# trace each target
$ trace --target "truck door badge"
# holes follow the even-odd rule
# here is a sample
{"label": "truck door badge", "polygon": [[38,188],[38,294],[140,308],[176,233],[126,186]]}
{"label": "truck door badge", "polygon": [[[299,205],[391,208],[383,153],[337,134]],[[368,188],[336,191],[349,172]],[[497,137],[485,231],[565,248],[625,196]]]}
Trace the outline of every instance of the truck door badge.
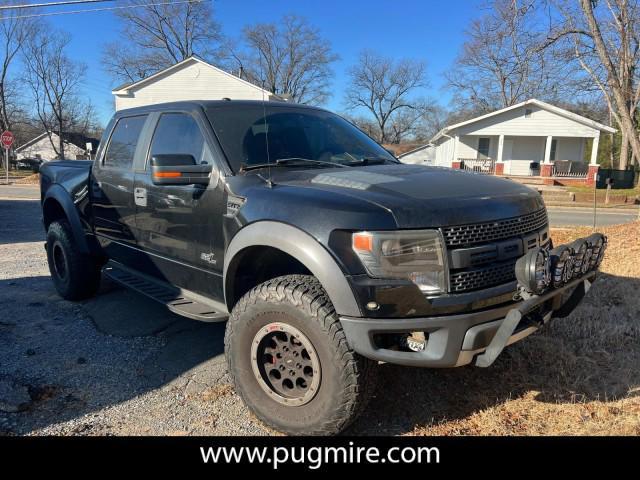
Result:
{"label": "truck door badge", "polygon": [[210,253],[206,253],[202,252],[200,256],[201,260],[202,260],[210,264],[215,265],[217,262],[214,255],[216,255],[212,252]]}

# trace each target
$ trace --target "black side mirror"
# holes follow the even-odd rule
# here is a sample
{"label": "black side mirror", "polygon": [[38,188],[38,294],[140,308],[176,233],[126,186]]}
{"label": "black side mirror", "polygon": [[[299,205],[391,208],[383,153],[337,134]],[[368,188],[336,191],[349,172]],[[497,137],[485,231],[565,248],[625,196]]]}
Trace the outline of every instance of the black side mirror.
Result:
{"label": "black side mirror", "polygon": [[163,154],[151,156],[151,173],[153,183],[157,185],[205,185],[209,184],[209,179],[212,169],[212,165],[208,164],[197,165],[192,155],[186,154]]}

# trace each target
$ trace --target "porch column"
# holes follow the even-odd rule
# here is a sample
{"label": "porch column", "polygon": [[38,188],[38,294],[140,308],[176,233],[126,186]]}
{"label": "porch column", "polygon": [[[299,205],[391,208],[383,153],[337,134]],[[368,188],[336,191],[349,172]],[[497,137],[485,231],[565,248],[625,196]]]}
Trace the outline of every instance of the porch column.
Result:
{"label": "porch column", "polygon": [[588,169],[587,177],[585,183],[590,186],[591,186],[596,182],[599,166],[597,163],[597,157],[599,144],[599,140],[600,132],[593,138],[590,163]]}
{"label": "porch column", "polygon": [[495,167],[495,175],[503,175],[504,171],[503,155],[504,143],[504,135],[499,135],[498,144],[497,157]]}
{"label": "porch column", "polygon": [[550,158],[551,154],[551,150],[553,138],[552,136],[547,136],[545,148],[545,152],[544,161],[541,167],[541,177],[551,177],[553,169],[553,164]]}
{"label": "porch column", "polygon": [[461,167],[461,163],[459,159],[457,157],[458,153],[458,149],[459,137],[457,134],[453,139],[453,155],[451,167],[454,169],[460,169]]}
{"label": "porch column", "polygon": [[599,143],[599,131],[598,133],[593,139],[593,141],[591,153],[590,165],[597,165],[597,158]]}

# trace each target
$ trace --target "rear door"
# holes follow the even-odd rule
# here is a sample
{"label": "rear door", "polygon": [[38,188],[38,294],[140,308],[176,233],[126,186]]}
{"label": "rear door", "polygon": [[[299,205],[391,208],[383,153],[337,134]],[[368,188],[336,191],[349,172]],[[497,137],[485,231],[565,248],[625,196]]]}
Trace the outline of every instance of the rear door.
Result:
{"label": "rear door", "polygon": [[142,132],[148,115],[138,115],[119,118],[115,124],[102,158],[97,161],[92,169],[91,184],[91,197],[95,226],[95,232],[99,241],[110,257],[120,261],[126,261],[127,250],[136,245],[136,240],[133,231],[135,227],[135,210],[133,190],[134,175],[133,166],[135,157],[143,154],[143,148],[139,141]]}
{"label": "rear door", "polygon": [[[210,296],[222,298],[222,227],[224,190],[211,147],[210,131],[207,122],[195,111],[172,111],[159,114],[153,132],[144,168],[135,172],[136,234],[140,246],[147,254],[146,272],[180,287]],[[151,178],[150,159],[155,155],[176,155],[192,155],[197,164],[213,164],[214,168],[208,186],[180,185],[155,185]]]}

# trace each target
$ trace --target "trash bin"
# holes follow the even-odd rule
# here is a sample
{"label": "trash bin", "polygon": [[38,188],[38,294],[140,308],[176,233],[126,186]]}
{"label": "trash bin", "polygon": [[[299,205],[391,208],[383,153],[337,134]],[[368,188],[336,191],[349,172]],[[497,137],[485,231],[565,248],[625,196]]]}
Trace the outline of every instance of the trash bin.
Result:
{"label": "trash bin", "polygon": [[529,168],[530,166],[530,175],[534,176],[538,176],[540,173],[540,163],[538,162],[530,162]]}

